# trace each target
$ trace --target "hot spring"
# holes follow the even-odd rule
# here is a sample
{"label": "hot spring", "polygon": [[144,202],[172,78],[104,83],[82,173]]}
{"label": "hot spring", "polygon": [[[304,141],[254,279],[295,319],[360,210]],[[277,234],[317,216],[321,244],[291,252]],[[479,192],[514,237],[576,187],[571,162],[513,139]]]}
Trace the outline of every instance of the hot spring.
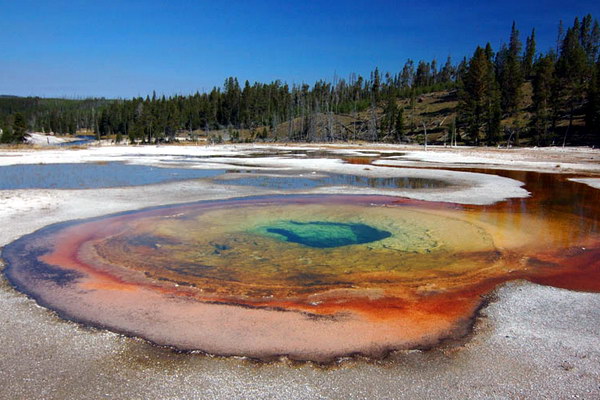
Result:
{"label": "hot spring", "polygon": [[268,360],[284,355],[294,359],[324,362],[356,353],[378,358],[391,350],[431,347],[441,341],[465,335],[485,294],[503,282],[519,279],[576,290],[600,291],[600,244],[597,191],[552,175],[508,172],[502,173],[526,181],[533,198],[505,201],[492,206],[472,206],[411,200],[388,196],[348,195],[303,195],[265,196],[172,205],[52,225],[9,244],[2,253],[9,266],[4,270],[12,284],[65,318],[143,338],[157,344],[184,350],[197,350],[213,354],[245,356]]}

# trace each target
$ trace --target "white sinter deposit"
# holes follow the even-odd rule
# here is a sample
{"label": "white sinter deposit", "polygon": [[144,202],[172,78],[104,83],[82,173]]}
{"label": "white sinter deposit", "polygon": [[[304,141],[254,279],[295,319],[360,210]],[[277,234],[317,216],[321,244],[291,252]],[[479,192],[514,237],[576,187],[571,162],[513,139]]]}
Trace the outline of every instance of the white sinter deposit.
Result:
{"label": "white sinter deposit", "polygon": [[583,183],[591,187],[598,189],[600,189],[600,178],[570,178],[569,180],[576,182]]}
{"label": "white sinter deposit", "polygon": [[[207,146],[116,146],[94,147],[78,150],[59,149],[42,151],[0,152],[0,165],[99,162],[120,162],[161,167],[177,167],[205,169],[236,169],[243,168],[256,171],[266,170],[271,173],[275,171],[287,172],[289,176],[299,176],[307,174],[324,174],[329,173],[355,175],[368,178],[415,178],[440,180],[448,183],[449,187],[434,189],[381,189],[366,187],[361,188],[349,186],[330,186],[301,191],[307,193],[327,193],[393,195],[421,200],[450,202],[481,205],[489,204],[510,198],[522,198],[530,196],[519,181],[489,174],[425,169],[385,167],[348,164],[337,158],[310,158],[304,154],[297,156],[289,154],[269,156],[266,152],[279,153],[312,149],[303,147],[234,146]],[[347,155],[362,156],[374,154],[349,149],[345,150],[333,149],[336,155]],[[249,158],[238,158],[243,155]]]}

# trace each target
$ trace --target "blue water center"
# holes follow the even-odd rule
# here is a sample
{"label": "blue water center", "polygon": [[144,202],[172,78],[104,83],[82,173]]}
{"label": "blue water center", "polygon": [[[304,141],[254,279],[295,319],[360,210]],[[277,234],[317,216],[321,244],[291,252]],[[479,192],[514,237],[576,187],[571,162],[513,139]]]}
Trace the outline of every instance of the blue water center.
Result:
{"label": "blue water center", "polygon": [[267,232],[275,235],[280,239],[310,247],[319,248],[329,248],[368,243],[384,239],[391,236],[390,232],[378,229],[365,224],[357,223],[346,223],[322,221],[301,222],[295,221],[281,221],[271,226],[262,228]]}

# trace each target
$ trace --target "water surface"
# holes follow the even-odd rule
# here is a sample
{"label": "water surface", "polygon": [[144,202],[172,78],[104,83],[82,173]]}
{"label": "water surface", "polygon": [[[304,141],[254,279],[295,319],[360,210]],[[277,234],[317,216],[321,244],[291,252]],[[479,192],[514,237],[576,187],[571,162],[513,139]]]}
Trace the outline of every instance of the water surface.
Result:
{"label": "water surface", "polygon": [[154,166],[129,164],[117,162],[95,163],[21,164],[0,167],[0,190],[25,189],[87,189],[134,186],[163,183],[173,181],[212,178],[216,184],[251,186],[279,190],[293,190],[308,189],[327,186],[348,186],[384,189],[432,189],[449,187],[450,183],[441,180],[410,177],[382,178],[343,174],[322,174],[312,177],[302,176],[302,173],[276,176],[262,175],[260,171],[247,170],[244,176],[233,178],[218,178],[228,172],[240,172],[221,169],[202,169],[167,167],[162,168]]}
{"label": "water surface", "polygon": [[12,165],[0,167],[0,190],[13,189],[86,189],[133,186],[162,183],[171,181],[206,178],[214,177],[223,174],[226,170],[213,170],[178,168],[162,168],[151,166],[127,164],[116,162],[108,163],[94,163],[34,164]]}
{"label": "water surface", "polygon": [[96,141],[96,137],[92,135],[77,135],[76,138],[78,139],[67,142],[59,143],[57,145],[62,147],[75,146],[84,145],[92,143]]}
{"label": "water surface", "polygon": [[297,243],[307,246],[317,248],[328,248],[345,246],[375,242],[390,237],[392,233],[375,228],[365,224],[357,223],[346,223],[322,221],[310,221],[306,222],[292,221],[280,221],[274,224],[259,228],[259,231],[270,233],[289,242]]}
{"label": "water surface", "polygon": [[219,179],[214,179],[214,183],[259,187],[274,189],[294,190],[315,188],[329,186],[342,186],[365,187],[380,189],[432,189],[445,188],[451,186],[449,182],[427,178],[405,177],[384,178],[378,177],[367,177],[356,175],[327,173],[329,174],[320,174],[314,177],[294,176],[272,176],[256,174],[235,178]]}

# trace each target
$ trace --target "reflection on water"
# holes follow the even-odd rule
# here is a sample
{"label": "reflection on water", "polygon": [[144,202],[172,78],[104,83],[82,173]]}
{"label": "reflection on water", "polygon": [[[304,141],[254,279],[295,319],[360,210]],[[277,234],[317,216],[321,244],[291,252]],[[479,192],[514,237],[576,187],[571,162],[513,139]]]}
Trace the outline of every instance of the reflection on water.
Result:
{"label": "reflection on water", "polygon": [[290,190],[307,189],[326,186],[343,186],[366,187],[381,189],[427,189],[444,188],[450,186],[450,183],[434,179],[407,177],[384,178],[342,174],[327,174],[314,177],[284,176],[252,175],[237,178],[219,179],[215,179],[215,183],[269,188],[270,189],[281,189]]}
{"label": "reflection on water", "polygon": [[177,168],[162,168],[140,165],[134,165],[112,162],[110,163],[49,164],[29,164],[4,166],[0,167],[0,190],[11,189],[85,189],[143,185],[160,183],[169,181],[215,177],[224,173],[224,170],[208,170]]}
{"label": "reflection on water", "polygon": [[[560,253],[568,259],[572,257],[571,266],[577,265],[576,259],[585,255],[588,265],[580,265],[581,273],[561,273],[557,270],[547,276],[539,276],[532,280],[538,283],[576,290],[600,291],[600,254],[595,253],[592,247],[586,246],[585,242],[592,240],[600,235],[600,191],[587,185],[567,180],[572,176],[567,175],[522,171],[475,169],[467,169],[472,172],[491,173],[525,182],[525,188],[532,193],[532,197],[525,199],[511,199],[494,205],[478,207],[466,207],[472,210],[477,210],[481,217],[489,219],[495,224],[509,224],[519,230],[526,231],[534,229],[527,225],[527,216],[532,215],[545,223],[536,232],[542,242],[540,246],[548,252],[554,251]],[[547,230],[554,240],[546,241]],[[559,228],[552,229],[552,225]]]}
{"label": "reflection on water", "polygon": [[[152,166],[127,164],[116,162],[104,163],[33,164],[4,166],[0,167],[0,190],[15,189],[86,189],[144,185],[180,180],[215,178],[228,172],[237,172],[219,169],[160,168]],[[307,189],[326,186],[338,186],[342,185],[383,189],[431,189],[449,187],[449,183],[440,180],[409,177],[381,178],[342,174],[324,174],[312,177],[304,177],[300,175],[275,176],[263,175],[249,169],[247,175],[238,178],[214,179],[213,183],[232,185],[250,186],[281,190],[292,190]]]}

